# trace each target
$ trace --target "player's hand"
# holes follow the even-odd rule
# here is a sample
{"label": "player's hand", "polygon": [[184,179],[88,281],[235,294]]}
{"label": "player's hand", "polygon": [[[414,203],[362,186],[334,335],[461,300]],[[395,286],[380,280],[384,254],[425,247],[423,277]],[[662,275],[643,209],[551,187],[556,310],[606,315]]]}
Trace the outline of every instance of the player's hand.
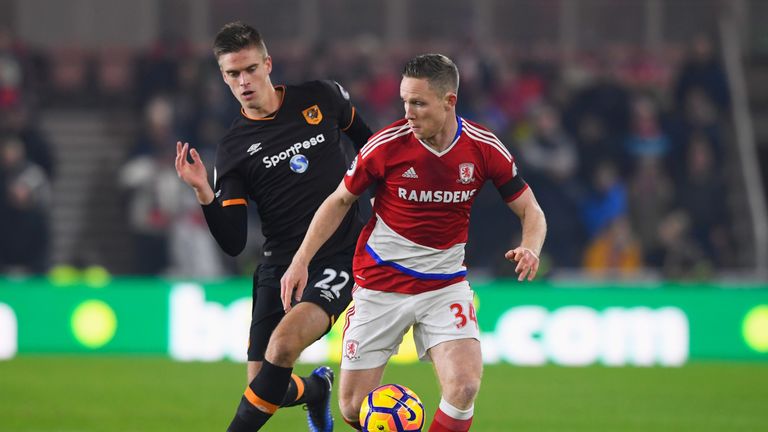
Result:
{"label": "player's hand", "polygon": [[297,301],[301,299],[304,290],[307,284],[308,276],[307,266],[292,262],[284,274],[281,279],[281,297],[284,309],[286,313],[292,308],[292,297]]}
{"label": "player's hand", "polygon": [[518,281],[522,281],[526,279],[531,282],[535,277],[538,270],[540,261],[538,256],[530,249],[521,246],[509,251],[505,254],[505,258],[517,264],[515,271],[518,275]]}
{"label": "player's hand", "polygon": [[[177,174],[182,180],[195,190],[199,200],[202,199],[201,203],[208,204],[213,198],[213,192],[208,183],[207,171],[198,152],[193,148],[190,149],[189,143],[176,142],[176,151],[175,166]],[[193,163],[187,162],[187,153],[191,156]]]}

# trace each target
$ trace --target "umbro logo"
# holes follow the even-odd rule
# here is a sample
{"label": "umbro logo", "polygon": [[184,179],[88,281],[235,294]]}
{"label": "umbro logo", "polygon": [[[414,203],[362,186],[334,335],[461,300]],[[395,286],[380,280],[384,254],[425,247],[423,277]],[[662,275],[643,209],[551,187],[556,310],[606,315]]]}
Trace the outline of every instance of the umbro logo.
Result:
{"label": "umbro logo", "polygon": [[412,167],[411,167],[401,175],[405,178],[410,178],[415,179],[419,178],[414,168]]}
{"label": "umbro logo", "polygon": [[253,144],[247,149],[247,153],[250,155],[253,155],[261,150],[261,143],[255,143],[257,144]]}

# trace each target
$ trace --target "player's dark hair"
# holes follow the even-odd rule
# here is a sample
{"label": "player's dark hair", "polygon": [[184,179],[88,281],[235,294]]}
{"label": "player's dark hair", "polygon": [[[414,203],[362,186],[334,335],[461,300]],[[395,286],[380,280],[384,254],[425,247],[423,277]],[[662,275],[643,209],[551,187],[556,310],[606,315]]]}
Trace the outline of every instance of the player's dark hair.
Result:
{"label": "player's dark hair", "polygon": [[237,21],[224,25],[220,31],[216,35],[213,47],[214,54],[217,59],[224,54],[237,52],[246,48],[255,47],[259,49],[265,57],[268,55],[265,43],[259,32],[254,28],[247,24]]}
{"label": "player's dark hair", "polygon": [[458,93],[459,81],[459,74],[458,69],[452,60],[446,56],[441,54],[424,54],[416,57],[407,62],[403,70],[403,77],[426,79],[434,90],[441,96],[449,92]]}

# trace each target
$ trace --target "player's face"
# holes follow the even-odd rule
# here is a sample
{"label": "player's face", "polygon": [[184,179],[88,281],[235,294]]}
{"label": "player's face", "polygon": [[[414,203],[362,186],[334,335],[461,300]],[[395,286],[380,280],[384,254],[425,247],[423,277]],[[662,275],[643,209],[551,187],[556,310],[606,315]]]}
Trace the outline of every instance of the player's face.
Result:
{"label": "player's face", "polygon": [[255,47],[249,47],[236,52],[223,54],[219,57],[218,61],[223,78],[234,95],[244,108],[253,109],[258,109],[266,102],[267,92],[273,89],[269,75],[272,69],[272,63],[271,58]]}
{"label": "player's face", "polygon": [[417,139],[428,140],[437,137],[445,126],[448,116],[452,114],[456,96],[452,92],[441,96],[430,86],[428,80],[420,78],[403,77],[400,87],[400,95],[404,104],[405,116]]}

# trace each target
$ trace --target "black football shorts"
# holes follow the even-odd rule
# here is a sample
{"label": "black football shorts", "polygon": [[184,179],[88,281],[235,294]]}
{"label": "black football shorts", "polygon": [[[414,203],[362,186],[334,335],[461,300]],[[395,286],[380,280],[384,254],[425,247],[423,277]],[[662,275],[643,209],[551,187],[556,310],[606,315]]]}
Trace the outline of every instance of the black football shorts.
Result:
{"label": "black football shorts", "polygon": [[[270,336],[285,314],[280,295],[280,279],[287,269],[288,265],[273,265],[261,264],[254,274],[252,316],[248,352],[248,361],[263,361]],[[352,272],[352,251],[332,256],[309,266],[309,279],[300,302],[310,302],[319,305],[331,319],[326,334],[352,300],[351,291],[354,284]]]}

